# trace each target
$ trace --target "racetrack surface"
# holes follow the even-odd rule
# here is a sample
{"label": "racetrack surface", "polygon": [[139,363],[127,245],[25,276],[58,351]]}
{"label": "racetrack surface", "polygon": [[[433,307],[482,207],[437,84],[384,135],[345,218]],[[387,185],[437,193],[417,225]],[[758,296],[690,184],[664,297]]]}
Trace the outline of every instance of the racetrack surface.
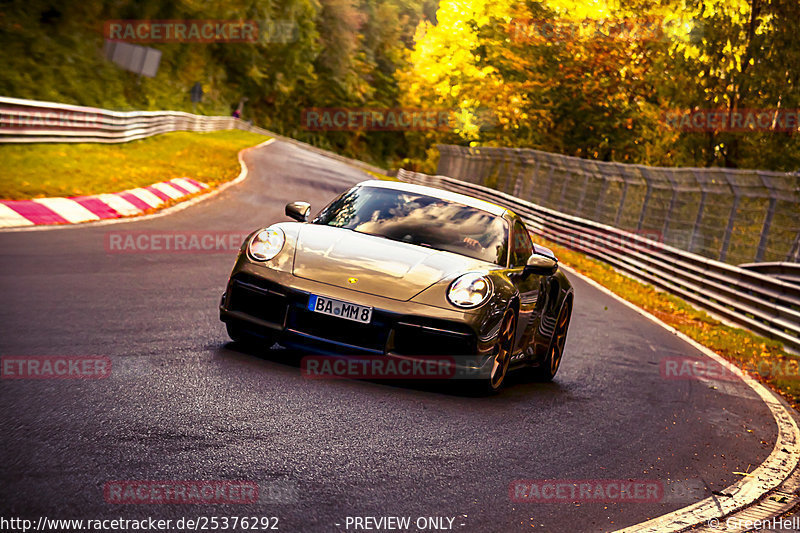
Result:
{"label": "racetrack surface", "polygon": [[[216,310],[236,253],[108,253],[108,232],[247,232],[282,219],[285,202],[308,200],[314,212],[352,184],[371,178],[357,169],[282,142],[246,151],[249,179],[200,204],[166,216],[118,224],[0,233],[1,355],[107,355],[114,363],[110,378],[99,380],[0,380],[0,516],[75,518],[238,516],[279,516],[281,531],[344,531],[346,516],[447,516],[458,531],[609,531],[655,517],[722,490],[760,463],[771,451],[777,430],[768,409],[744,383],[664,379],[658,370],[662,357],[701,355],[672,334],[573,276],[575,304],[563,365],[554,383],[540,384],[511,379],[500,395],[476,398],[446,384],[305,379],[299,371],[300,353],[282,349],[246,351],[230,342]],[[113,480],[205,480],[210,479],[257,481],[265,501],[246,505],[115,505],[104,502],[103,485]],[[508,484],[517,479],[588,479],[659,480],[669,487],[696,487],[658,503],[512,503]]]}

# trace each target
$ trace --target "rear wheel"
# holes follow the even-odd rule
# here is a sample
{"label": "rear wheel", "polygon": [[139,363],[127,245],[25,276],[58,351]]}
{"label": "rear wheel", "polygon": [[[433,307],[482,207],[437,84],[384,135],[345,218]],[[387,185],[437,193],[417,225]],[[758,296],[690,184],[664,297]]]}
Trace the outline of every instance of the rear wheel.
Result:
{"label": "rear wheel", "polygon": [[559,369],[563,354],[571,313],[571,299],[561,309],[545,360],[541,364],[540,366],[532,369],[531,374],[533,379],[539,381],[551,381],[554,377]]}
{"label": "rear wheel", "polygon": [[506,312],[501,324],[497,349],[492,361],[492,366],[489,377],[485,381],[484,385],[486,392],[491,393],[497,392],[502,386],[505,380],[512,354],[516,327],[516,316],[514,312],[510,310]]}

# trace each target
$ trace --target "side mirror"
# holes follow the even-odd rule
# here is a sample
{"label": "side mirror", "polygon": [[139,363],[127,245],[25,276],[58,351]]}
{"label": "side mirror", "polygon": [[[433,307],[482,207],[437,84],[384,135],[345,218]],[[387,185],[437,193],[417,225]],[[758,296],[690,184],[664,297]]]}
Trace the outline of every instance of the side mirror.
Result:
{"label": "side mirror", "polygon": [[558,266],[558,260],[553,256],[543,255],[536,251],[529,257],[523,272],[525,274],[550,275],[554,274],[557,270]]}
{"label": "side mirror", "polygon": [[286,204],[285,211],[286,216],[300,222],[307,222],[311,205],[308,203],[299,201]]}

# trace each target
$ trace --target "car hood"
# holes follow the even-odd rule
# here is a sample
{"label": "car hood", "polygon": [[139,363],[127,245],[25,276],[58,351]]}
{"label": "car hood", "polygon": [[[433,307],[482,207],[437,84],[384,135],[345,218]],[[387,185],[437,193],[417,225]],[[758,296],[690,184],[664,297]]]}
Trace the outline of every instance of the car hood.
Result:
{"label": "car hood", "polygon": [[293,272],[295,276],[357,291],[403,301],[409,300],[419,293],[443,278],[468,271],[485,269],[491,265],[476,259],[360,233],[350,230],[315,224],[303,224],[299,232],[296,245]]}

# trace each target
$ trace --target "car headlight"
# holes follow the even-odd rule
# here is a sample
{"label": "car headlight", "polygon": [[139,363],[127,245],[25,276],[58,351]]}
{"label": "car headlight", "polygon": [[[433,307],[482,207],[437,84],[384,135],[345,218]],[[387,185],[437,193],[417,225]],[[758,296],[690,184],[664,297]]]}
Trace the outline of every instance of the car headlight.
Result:
{"label": "car headlight", "polygon": [[285,241],[285,236],[282,230],[278,228],[267,228],[260,231],[253,237],[248,245],[248,253],[252,259],[259,261],[266,261],[271,259],[277,255],[281,250]]}
{"label": "car headlight", "polygon": [[456,279],[450,286],[447,293],[448,300],[454,305],[461,308],[471,308],[479,306],[487,300],[491,293],[492,287],[490,279],[481,273],[467,273]]}

